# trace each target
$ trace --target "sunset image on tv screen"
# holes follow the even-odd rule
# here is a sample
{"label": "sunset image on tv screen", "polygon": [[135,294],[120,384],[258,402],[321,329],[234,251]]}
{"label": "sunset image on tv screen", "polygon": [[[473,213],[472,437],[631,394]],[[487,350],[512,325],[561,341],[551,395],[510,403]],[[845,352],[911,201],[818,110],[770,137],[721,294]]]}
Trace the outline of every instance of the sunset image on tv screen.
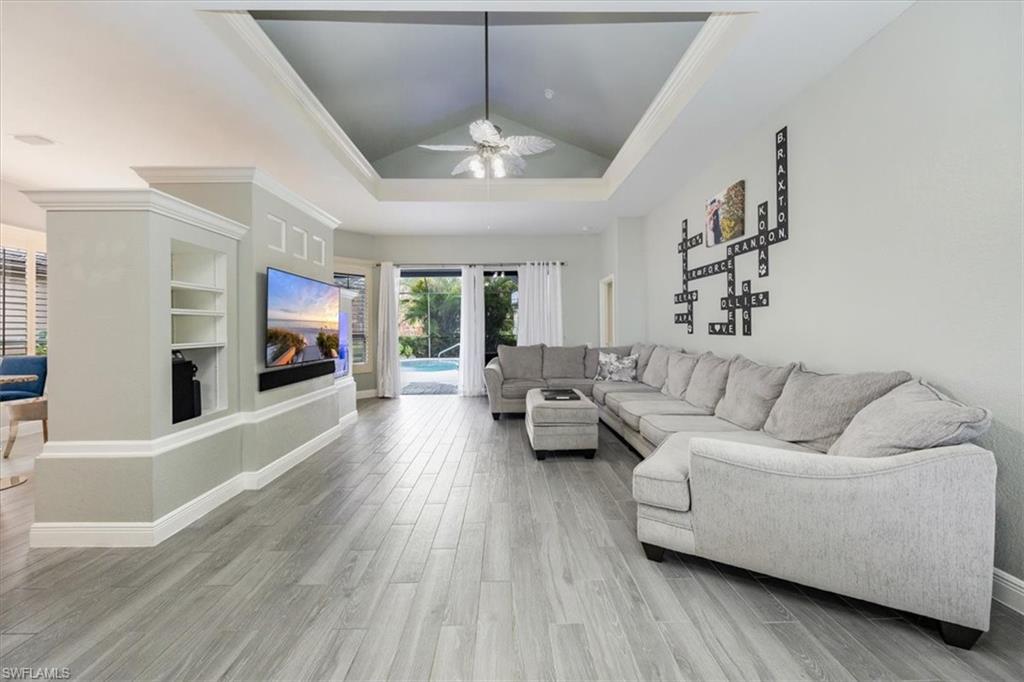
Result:
{"label": "sunset image on tv screen", "polygon": [[336,286],[274,269],[267,269],[267,308],[266,363],[268,367],[291,365],[338,358],[339,344],[339,292]]}

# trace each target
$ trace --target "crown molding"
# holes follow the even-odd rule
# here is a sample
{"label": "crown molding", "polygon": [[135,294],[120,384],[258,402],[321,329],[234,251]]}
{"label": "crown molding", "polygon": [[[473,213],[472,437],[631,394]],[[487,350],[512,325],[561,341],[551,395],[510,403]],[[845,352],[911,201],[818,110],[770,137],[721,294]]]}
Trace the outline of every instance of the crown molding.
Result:
{"label": "crown molding", "polygon": [[707,20],[633,130],[603,175],[613,192],[617,189],[664,134],[715,70],[724,60],[749,26],[754,14],[713,13]]}
{"label": "crown molding", "polygon": [[288,188],[272,176],[256,167],[182,167],[160,166],[138,166],[131,169],[150,185],[174,184],[235,183],[250,183],[258,186],[297,208],[318,222],[331,229],[339,228],[342,221]]}
{"label": "crown molding", "polygon": [[22,192],[26,197],[48,212],[91,211],[119,212],[128,211],[146,211],[165,216],[238,241],[248,233],[248,227],[218,214],[155,189],[110,189],[32,190]]}
{"label": "crown molding", "polygon": [[330,141],[335,155],[345,164],[356,179],[373,195],[380,177],[374,168],[318,99],[253,18],[247,11],[212,12],[214,17],[220,17],[235,34],[240,37],[247,48],[270,72],[278,83],[286,90],[309,118]]}
{"label": "crown molding", "polygon": [[381,201],[417,201],[421,202],[442,201],[484,202],[507,201],[606,201],[611,194],[606,180],[602,178],[555,178],[551,179],[527,178],[509,178],[498,181],[481,179],[384,179],[378,184],[377,199]]}
{"label": "crown molding", "polygon": [[[684,54],[601,178],[537,179],[509,178],[498,180],[449,179],[394,179],[382,178],[291,66],[249,13],[236,4],[231,11],[217,11],[211,6],[211,16],[220,18],[242,41],[244,47],[257,62],[263,64],[325,137],[333,154],[345,164],[361,184],[379,201],[607,201],[665,133],[689,102],[733,48],[755,14],[750,12],[713,12]],[[501,5],[504,11],[528,11],[524,5]],[[445,3],[425,2],[423,9],[436,9]]]}

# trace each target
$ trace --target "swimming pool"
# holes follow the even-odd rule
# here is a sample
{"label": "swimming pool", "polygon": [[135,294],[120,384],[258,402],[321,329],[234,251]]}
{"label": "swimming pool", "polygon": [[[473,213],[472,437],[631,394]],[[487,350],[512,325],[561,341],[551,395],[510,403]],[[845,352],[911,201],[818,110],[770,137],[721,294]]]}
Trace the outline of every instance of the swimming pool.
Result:
{"label": "swimming pool", "polygon": [[430,358],[416,358],[412,359],[401,359],[400,364],[402,370],[413,372],[438,372],[453,371],[458,369],[459,365],[457,358],[450,359]]}

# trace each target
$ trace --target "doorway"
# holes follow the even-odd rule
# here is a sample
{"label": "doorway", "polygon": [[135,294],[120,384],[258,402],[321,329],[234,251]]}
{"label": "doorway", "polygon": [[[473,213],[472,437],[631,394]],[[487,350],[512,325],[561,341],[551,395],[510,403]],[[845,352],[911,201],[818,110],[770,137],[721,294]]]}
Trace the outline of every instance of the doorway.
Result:
{"label": "doorway", "polygon": [[448,269],[426,270],[403,270],[399,282],[399,343],[401,390],[402,395],[456,395],[458,388],[461,306],[461,271]]}

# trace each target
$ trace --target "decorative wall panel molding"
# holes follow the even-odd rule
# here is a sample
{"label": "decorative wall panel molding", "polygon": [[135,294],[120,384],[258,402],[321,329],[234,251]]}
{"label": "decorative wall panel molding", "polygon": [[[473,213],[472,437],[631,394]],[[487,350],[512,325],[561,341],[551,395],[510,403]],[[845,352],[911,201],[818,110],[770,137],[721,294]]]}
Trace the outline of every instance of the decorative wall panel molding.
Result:
{"label": "decorative wall panel molding", "polygon": [[315,265],[324,266],[326,263],[326,242],[322,238],[315,236],[310,236],[313,243],[313,252],[312,261]]}
{"label": "decorative wall panel molding", "polygon": [[270,249],[284,253],[287,252],[287,226],[285,221],[271,214],[267,214],[267,218],[271,225],[268,246]]}
{"label": "decorative wall panel molding", "polygon": [[291,230],[298,235],[298,240],[294,249],[291,255],[301,260],[308,260],[308,241],[309,233],[305,230],[299,227],[292,225]]}
{"label": "decorative wall panel molding", "polygon": [[722,274],[726,274],[726,295],[720,298],[720,309],[726,313],[725,321],[713,321],[708,324],[708,333],[712,335],[736,335],[736,311],[740,310],[742,334],[749,337],[752,333],[752,309],[769,306],[769,291],[753,291],[750,279],[742,281],[739,295],[736,294],[735,257],[750,252],[757,252],[759,278],[767,277],[770,271],[769,248],[789,238],[788,217],[788,131],[785,127],[776,133],[775,174],[776,194],[776,227],[769,230],[768,201],[760,203],[757,208],[757,234],[727,245],[725,258],[690,270],[688,263],[688,251],[704,242],[703,232],[690,236],[688,232],[688,221],[684,219],[681,225],[681,240],[676,247],[681,259],[682,290],[674,295],[674,304],[686,306],[686,312],[674,314],[674,323],[687,325],[688,334],[694,332],[694,302],[698,300],[698,291],[689,289],[689,281]]}

